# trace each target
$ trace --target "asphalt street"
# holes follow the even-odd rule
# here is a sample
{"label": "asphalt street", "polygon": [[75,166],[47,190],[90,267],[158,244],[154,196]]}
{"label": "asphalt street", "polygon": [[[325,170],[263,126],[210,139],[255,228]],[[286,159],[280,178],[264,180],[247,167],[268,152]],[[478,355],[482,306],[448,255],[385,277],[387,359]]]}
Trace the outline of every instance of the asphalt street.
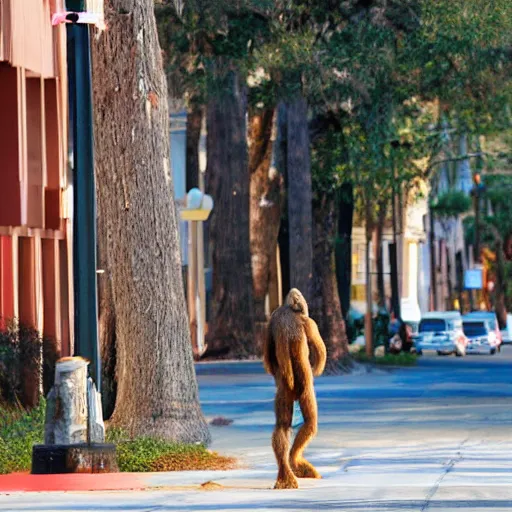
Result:
{"label": "asphalt street", "polygon": [[[306,454],[324,476],[322,480],[301,480],[300,490],[272,491],[276,470],[269,439],[273,428],[273,380],[264,373],[260,363],[205,363],[197,366],[203,410],[209,420],[219,416],[233,420],[232,425],[212,428],[213,439],[212,450],[239,458],[243,468],[234,471],[165,473],[152,475],[154,490],[133,492],[13,494],[0,496],[0,510],[47,511],[172,511],[323,510],[434,511],[471,510],[512,511],[512,440],[510,434],[512,423],[512,346],[493,356],[467,356],[463,358],[425,354],[414,368],[385,369],[317,379],[316,387],[320,418],[319,433]],[[200,484],[212,480],[221,486],[216,490],[200,490]]]}

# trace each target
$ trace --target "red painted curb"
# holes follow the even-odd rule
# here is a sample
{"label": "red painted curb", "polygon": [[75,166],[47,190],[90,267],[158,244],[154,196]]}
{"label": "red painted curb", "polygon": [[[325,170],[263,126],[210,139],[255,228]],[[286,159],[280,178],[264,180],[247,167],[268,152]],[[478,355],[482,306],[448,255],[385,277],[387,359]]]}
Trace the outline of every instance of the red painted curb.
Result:
{"label": "red painted curb", "polygon": [[105,491],[128,490],[141,490],[148,487],[143,475],[135,473],[84,474],[35,475],[22,473],[15,473],[0,476],[0,493],[11,492],[38,492],[61,491]]}

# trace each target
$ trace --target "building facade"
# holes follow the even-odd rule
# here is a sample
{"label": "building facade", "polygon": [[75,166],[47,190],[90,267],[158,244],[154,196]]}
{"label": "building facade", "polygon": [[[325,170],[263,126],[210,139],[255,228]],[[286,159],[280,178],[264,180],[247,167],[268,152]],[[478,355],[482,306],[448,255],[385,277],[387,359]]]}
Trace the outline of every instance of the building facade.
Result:
{"label": "building facade", "polygon": [[35,328],[44,335],[55,339],[62,355],[71,354],[72,326],[72,281],[70,224],[72,197],[67,171],[67,121],[68,117],[67,100],[66,34],[64,24],[52,28],[51,19],[52,14],[63,9],[63,0],[0,0],[0,264],[0,316],[4,325],[6,321],[13,319]]}

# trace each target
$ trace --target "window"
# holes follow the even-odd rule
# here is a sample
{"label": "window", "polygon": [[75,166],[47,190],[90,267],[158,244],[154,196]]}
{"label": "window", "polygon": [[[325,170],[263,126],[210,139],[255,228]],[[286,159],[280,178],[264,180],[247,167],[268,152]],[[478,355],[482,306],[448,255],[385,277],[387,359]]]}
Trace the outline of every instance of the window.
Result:
{"label": "window", "polygon": [[441,319],[422,319],[419,325],[419,332],[433,332],[446,331],[446,322]]}
{"label": "window", "polygon": [[463,322],[463,326],[464,334],[469,337],[481,336],[485,336],[487,333],[486,324],[482,321],[483,322]]}

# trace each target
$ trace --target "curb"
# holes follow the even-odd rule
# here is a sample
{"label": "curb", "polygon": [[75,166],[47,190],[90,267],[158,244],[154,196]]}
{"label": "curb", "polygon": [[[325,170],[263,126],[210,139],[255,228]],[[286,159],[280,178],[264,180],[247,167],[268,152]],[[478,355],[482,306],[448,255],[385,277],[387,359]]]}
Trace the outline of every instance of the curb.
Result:
{"label": "curb", "polygon": [[148,477],[141,474],[133,473],[76,474],[40,475],[34,475],[27,473],[15,473],[7,475],[0,475],[0,494],[19,492],[52,492],[75,491],[110,491],[133,490],[143,490],[151,487]]}

